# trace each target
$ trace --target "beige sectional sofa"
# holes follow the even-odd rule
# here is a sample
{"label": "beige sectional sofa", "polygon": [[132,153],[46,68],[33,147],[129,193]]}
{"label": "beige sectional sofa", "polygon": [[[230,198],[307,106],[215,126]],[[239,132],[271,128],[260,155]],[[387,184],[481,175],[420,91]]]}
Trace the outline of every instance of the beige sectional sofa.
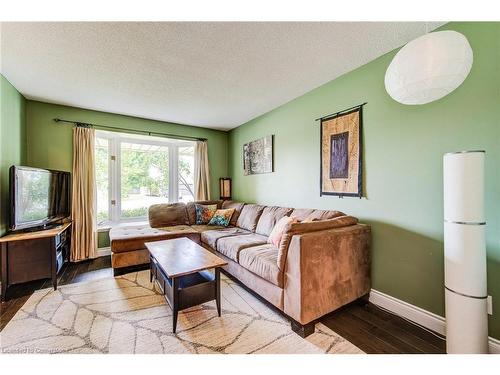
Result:
{"label": "beige sectional sofa", "polygon": [[[116,227],[110,230],[112,264],[116,275],[149,263],[149,255],[143,243],[158,240],[182,237],[187,237],[228,261],[225,271],[286,314],[291,320],[293,330],[305,337],[314,331],[314,321],[344,305],[367,295],[370,290],[370,251],[371,235],[369,226],[358,223],[357,219],[337,211],[299,209],[251,204],[229,201],[204,201],[200,204],[216,204],[221,208],[236,208],[229,227],[217,227],[205,225],[195,225],[195,203],[178,203],[152,206],[149,211],[149,225]],[[285,216],[295,216],[299,222],[288,225],[278,247],[266,242],[277,220]],[[315,221],[302,222],[307,217]]]}

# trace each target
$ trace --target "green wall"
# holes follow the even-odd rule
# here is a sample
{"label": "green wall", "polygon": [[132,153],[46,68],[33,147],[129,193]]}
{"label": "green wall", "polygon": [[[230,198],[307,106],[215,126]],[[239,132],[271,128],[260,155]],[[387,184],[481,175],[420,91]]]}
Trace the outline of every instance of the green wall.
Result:
{"label": "green wall", "polygon": [[[444,153],[457,150],[486,149],[486,176],[488,279],[489,292],[493,297],[495,315],[489,319],[490,335],[500,339],[500,88],[500,23],[450,23],[442,28],[456,30],[466,35],[474,51],[474,63],[470,75],[458,89],[441,100],[422,106],[405,106],[394,101],[385,93],[384,76],[395,50],[231,131],[229,135],[229,173],[233,180],[234,197],[238,200],[284,206],[337,209],[358,217],[364,222],[372,225],[373,239],[373,257],[372,270],[373,288],[440,315],[444,315],[442,159]],[[313,119],[364,102],[369,102],[364,108],[363,143],[364,199],[319,196],[319,123]],[[247,176],[243,175],[242,144],[269,134],[275,134],[275,173]]]}
{"label": "green wall", "polygon": [[110,247],[109,231],[105,230],[107,231],[102,231],[98,232],[97,238],[98,244],[98,248],[106,248]]}
{"label": "green wall", "polygon": [[9,167],[14,164],[19,165],[25,163],[26,149],[26,133],[25,108],[26,100],[0,73],[0,174],[0,236],[3,235],[8,227],[9,199]]}
{"label": "green wall", "polygon": [[220,131],[203,128],[170,123],[83,109],[28,100],[26,107],[27,137],[27,162],[30,166],[71,171],[72,165],[72,125],[53,122],[53,118],[60,118],[123,128],[131,130],[135,130],[167,133],[182,136],[190,136],[208,139],[209,157],[211,172],[211,191],[213,198],[219,195],[218,178],[227,175],[227,133]]}
{"label": "green wall", "polygon": [[[136,130],[167,133],[176,135],[208,138],[209,159],[211,172],[211,197],[219,197],[218,178],[227,175],[227,132],[150,120],[139,118],[83,109],[28,100],[26,105],[27,151],[27,165],[35,167],[72,171],[72,126],[54,122],[53,118],[60,118],[109,126],[114,126],[131,130]],[[108,233],[99,233],[99,247],[109,246]]]}

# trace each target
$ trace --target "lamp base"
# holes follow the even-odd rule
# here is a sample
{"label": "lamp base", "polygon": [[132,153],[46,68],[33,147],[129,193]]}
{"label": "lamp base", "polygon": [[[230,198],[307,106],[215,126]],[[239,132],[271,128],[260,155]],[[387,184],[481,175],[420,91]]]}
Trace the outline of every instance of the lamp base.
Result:
{"label": "lamp base", "polygon": [[468,297],[449,290],[445,288],[446,320],[446,348],[448,354],[488,354],[488,329],[487,298],[482,298]]}

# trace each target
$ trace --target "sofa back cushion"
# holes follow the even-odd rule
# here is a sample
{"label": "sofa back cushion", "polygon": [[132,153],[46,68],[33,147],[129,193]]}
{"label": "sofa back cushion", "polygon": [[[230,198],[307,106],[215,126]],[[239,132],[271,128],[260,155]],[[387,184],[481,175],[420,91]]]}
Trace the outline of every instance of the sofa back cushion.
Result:
{"label": "sofa back cushion", "polygon": [[236,226],[240,227],[240,228],[248,230],[252,232],[255,232],[257,225],[257,223],[262,213],[264,206],[253,204],[246,204],[242,209],[241,213],[237,220]]}
{"label": "sofa back cushion", "polygon": [[274,206],[268,206],[263,209],[261,216],[258,221],[257,226],[255,232],[262,235],[269,236],[276,223],[282,218],[289,215],[293,210],[292,208],[286,208]]}
{"label": "sofa back cushion", "polygon": [[293,236],[299,234],[318,231],[332,229],[358,224],[358,219],[354,217],[345,215],[331,219],[304,223],[298,222],[293,222],[287,225],[284,232],[279,245],[278,258],[278,267],[282,270],[284,270],[289,245]]}
{"label": "sofa back cushion", "polygon": [[169,204],[156,204],[149,207],[148,213],[149,223],[152,228],[160,228],[169,226],[182,225],[188,225],[189,223],[186,209],[186,205],[183,203],[173,203]]}
{"label": "sofa back cushion", "polygon": [[243,207],[244,207],[245,203],[227,200],[222,202],[222,209],[229,209],[234,208],[235,210],[232,216],[230,221],[230,225],[235,226],[236,226],[237,221]]}
{"label": "sofa back cushion", "polygon": [[216,204],[217,208],[221,208],[222,202],[221,200],[205,200],[207,201],[202,201],[188,202],[186,205],[187,214],[189,222],[187,223],[190,225],[195,225],[196,223],[196,213],[195,204],[207,205],[211,205]]}
{"label": "sofa back cushion", "polygon": [[296,217],[298,221],[302,221],[308,219],[308,221],[312,221],[323,220],[331,219],[336,217],[345,216],[345,214],[339,211],[331,210],[304,209],[294,209],[289,216]]}

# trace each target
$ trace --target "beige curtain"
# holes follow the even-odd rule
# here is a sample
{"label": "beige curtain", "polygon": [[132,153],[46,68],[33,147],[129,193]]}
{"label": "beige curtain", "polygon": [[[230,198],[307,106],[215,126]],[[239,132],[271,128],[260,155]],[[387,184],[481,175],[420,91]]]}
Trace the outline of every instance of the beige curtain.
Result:
{"label": "beige curtain", "polygon": [[95,174],[94,153],[95,133],[94,129],[82,127],[74,127],[73,132],[73,162],[72,185],[72,222],[71,261],[79,261],[96,257],[97,249],[97,242],[95,226]]}
{"label": "beige curtain", "polygon": [[210,174],[208,158],[208,145],[207,141],[196,141],[195,151],[194,176],[195,200],[210,200]]}

